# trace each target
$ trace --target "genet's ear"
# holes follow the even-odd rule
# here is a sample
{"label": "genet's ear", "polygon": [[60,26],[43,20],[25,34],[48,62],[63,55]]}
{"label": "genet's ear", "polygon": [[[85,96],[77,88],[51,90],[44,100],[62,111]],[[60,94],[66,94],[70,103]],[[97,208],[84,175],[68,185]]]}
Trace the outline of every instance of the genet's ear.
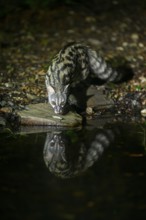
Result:
{"label": "genet's ear", "polygon": [[48,84],[47,89],[48,93],[50,94],[55,93],[55,92],[54,88],[49,85]]}
{"label": "genet's ear", "polygon": [[69,85],[70,84],[66,85],[65,85],[64,89],[64,93],[67,93]]}

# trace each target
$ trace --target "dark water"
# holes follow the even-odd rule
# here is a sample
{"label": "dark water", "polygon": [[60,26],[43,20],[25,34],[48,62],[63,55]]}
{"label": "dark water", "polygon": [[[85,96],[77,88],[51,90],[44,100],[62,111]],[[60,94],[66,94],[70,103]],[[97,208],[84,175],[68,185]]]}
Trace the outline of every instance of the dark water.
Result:
{"label": "dark water", "polygon": [[19,135],[14,136],[10,135],[0,136],[0,219],[31,220],[49,219],[56,220],[60,219],[69,220],[106,220],[108,219],[121,220],[137,219],[141,220],[146,219],[146,170],[145,141],[146,136],[144,126],[136,125],[114,124],[116,125],[107,125],[102,128],[85,128],[81,130],[71,130],[65,131],[53,130],[42,133]]}

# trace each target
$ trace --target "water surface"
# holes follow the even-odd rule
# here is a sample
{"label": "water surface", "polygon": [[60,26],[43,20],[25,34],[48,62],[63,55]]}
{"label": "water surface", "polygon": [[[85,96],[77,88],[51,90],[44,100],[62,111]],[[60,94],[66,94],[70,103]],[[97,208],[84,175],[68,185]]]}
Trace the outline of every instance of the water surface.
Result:
{"label": "water surface", "polygon": [[105,220],[109,219],[127,220],[131,219],[136,220],[138,219],[143,220],[146,216],[146,167],[145,144],[145,128],[140,125],[135,125],[117,124],[111,125],[107,124],[101,128],[94,128],[90,127],[78,130],[51,130],[41,133],[23,134],[14,136],[10,135],[0,136],[1,140],[0,149],[0,207],[1,219],[23,219],[28,220],[51,219],[84,220],[88,219],[93,220]]}

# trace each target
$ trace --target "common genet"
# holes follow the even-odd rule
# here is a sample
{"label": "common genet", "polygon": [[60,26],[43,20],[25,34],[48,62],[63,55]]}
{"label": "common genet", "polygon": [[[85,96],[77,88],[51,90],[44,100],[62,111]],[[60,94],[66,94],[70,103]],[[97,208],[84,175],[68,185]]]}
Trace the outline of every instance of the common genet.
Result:
{"label": "common genet", "polygon": [[118,81],[120,76],[117,71],[112,69],[100,55],[89,47],[79,43],[69,43],[62,49],[60,51],[54,58],[51,62],[46,75],[46,86],[48,94],[48,100],[50,104],[53,108],[56,114],[63,114],[70,92],[70,87],[74,87],[77,84],[87,79],[90,73],[91,78],[96,78],[102,80],[106,82],[111,82]]}

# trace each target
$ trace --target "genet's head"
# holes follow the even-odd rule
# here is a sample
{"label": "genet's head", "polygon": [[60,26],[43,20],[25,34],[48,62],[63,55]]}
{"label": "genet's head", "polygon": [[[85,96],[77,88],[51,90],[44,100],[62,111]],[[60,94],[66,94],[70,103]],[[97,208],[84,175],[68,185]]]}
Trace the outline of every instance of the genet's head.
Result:
{"label": "genet's head", "polygon": [[58,90],[58,87],[57,89],[57,93],[55,90],[52,86],[48,85],[47,86],[48,96],[48,100],[50,104],[53,108],[54,112],[57,114],[63,114],[64,112],[64,108],[66,104],[68,95],[68,85],[64,86],[64,90],[63,88],[62,91]]}

